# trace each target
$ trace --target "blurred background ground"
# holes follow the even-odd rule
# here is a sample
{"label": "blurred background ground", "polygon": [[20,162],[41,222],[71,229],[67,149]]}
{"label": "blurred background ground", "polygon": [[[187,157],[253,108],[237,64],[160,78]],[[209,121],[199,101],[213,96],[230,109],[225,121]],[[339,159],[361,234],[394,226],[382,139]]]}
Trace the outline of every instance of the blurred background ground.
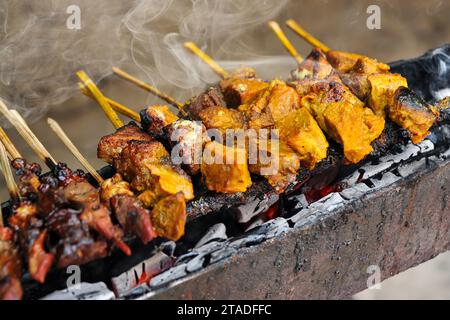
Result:
{"label": "blurred background ground", "polygon": [[[450,1],[435,0],[425,1],[383,1],[329,0],[314,1],[290,1],[279,13],[276,19],[281,22],[289,18],[293,18],[300,22],[303,26],[332,48],[367,54],[386,62],[417,56],[432,48],[450,42],[450,31],[448,18],[450,14]],[[70,156],[58,139],[54,137],[45,120],[47,116],[54,118],[60,123],[82,152],[98,168],[104,164],[96,158],[96,148],[98,140],[102,135],[112,132],[113,128],[97,105],[74,90],[72,96],[63,103],[49,107],[47,113],[37,121],[32,122],[31,127],[56,159],[66,162],[72,167],[79,167],[78,163]],[[427,298],[450,299],[450,253],[445,253],[428,262],[383,282],[381,290],[373,290],[362,292],[354,297],[358,299],[389,299],[393,298],[408,299]],[[146,105],[162,102],[145,92],[112,76],[107,76],[99,84],[104,93],[137,111]],[[287,55],[270,30],[264,24],[251,31],[257,47],[266,56],[278,57]],[[366,27],[367,7],[372,4],[378,4],[381,9],[381,30],[370,30]],[[284,59],[282,65],[266,65],[263,74],[268,77],[277,76],[285,77],[295,65],[294,61]],[[174,86],[166,81],[160,81],[157,86],[181,99],[187,99],[191,92]],[[13,130],[7,129],[8,133],[26,158],[32,160],[37,160],[28,148]],[[212,53],[218,60],[238,60],[241,52],[227,51],[219,50]],[[301,54],[306,55],[311,48],[288,31],[288,36],[295,44]],[[121,63],[145,80],[152,76],[133,66],[133,61],[127,60]],[[52,15],[64,15],[68,4],[63,0],[52,7]],[[16,18],[26,17],[34,12],[25,6],[19,12],[15,12]],[[96,1],[96,8],[106,7],[110,1]],[[2,180],[1,199],[7,200]],[[84,2],[81,10],[90,10],[89,5]],[[101,48],[103,37],[99,36],[96,41]],[[46,50],[51,51],[51,47],[43,47],[38,50]],[[70,4],[76,4],[80,1],[72,0]],[[40,61],[36,59],[35,64],[40,65]],[[15,17],[8,16],[10,22]],[[101,70],[102,75],[109,70]],[[44,31],[40,36],[45,39]],[[0,67],[0,73],[5,71]],[[46,106],[43,100],[42,107]]]}

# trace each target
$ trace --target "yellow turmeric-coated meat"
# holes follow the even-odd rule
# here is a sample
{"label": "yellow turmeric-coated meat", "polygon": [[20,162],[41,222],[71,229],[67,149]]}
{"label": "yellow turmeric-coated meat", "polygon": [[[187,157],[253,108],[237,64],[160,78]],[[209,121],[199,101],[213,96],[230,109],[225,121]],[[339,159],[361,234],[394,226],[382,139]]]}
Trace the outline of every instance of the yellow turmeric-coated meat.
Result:
{"label": "yellow turmeric-coated meat", "polygon": [[252,183],[248,168],[247,153],[245,149],[220,144],[216,142],[208,142],[205,146],[202,160],[201,171],[205,184],[209,190],[221,193],[228,193],[245,192]]}
{"label": "yellow turmeric-coated meat", "polygon": [[356,163],[360,161],[371,152],[373,151],[371,144],[383,131],[385,123],[384,118],[375,115],[371,109],[364,107],[362,103],[356,99],[350,97],[354,97],[342,83],[332,81],[326,84],[322,83],[314,87],[311,93],[302,99],[302,103],[315,118],[322,130],[343,146],[345,159],[351,163]]}
{"label": "yellow turmeric-coated meat", "polygon": [[159,200],[151,212],[151,219],[153,227],[158,235],[159,236],[175,241],[179,240],[184,234],[185,230],[186,216],[187,218],[185,198],[181,192],[176,194],[165,197]]}
{"label": "yellow turmeric-coated meat", "polygon": [[429,134],[429,130],[436,121],[438,117],[433,107],[427,105],[421,98],[416,95],[409,89],[405,87],[401,87],[397,89],[392,100],[394,101],[389,110],[389,118],[400,126],[408,130],[411,139],[413,143],[417,143],[421,141]]}
{"label": "yellow turmeric-coated meat", "polygon": [[315,120],[306,108],[300,108],[300,109],[293,111],[288,114],[278,123],[277,127],[280,132],[280,139],[286,142],[287,145],[297,152],[299,156],[302,165],[309,169],[313,169],[317,163],[326,158],[329,145],[324,134]]}

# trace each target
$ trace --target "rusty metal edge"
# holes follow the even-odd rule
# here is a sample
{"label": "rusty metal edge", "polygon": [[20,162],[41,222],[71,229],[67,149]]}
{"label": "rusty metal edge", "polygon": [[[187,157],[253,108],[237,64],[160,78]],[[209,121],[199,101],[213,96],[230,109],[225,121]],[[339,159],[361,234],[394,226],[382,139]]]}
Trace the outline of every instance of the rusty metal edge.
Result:
{"label": "rusty metal edge", "polygon": [[317,215],[312,223],[305,224],[300,228],[292,228],[286,233],[255,246],[239,250],[235,255],[179,280],[172,282],[166,287],[142,295],[137,299],[322,299],[338,299],[349,298],[354,294],[365,289],[371,272],[370,265],[380,268],[380,275],[383,280],[426,261],[445,251],[450,249],[450,159],[443,161],[433,162],[425,169],[416,174],[411,175],[375,192],[367,194],[330,213]]}

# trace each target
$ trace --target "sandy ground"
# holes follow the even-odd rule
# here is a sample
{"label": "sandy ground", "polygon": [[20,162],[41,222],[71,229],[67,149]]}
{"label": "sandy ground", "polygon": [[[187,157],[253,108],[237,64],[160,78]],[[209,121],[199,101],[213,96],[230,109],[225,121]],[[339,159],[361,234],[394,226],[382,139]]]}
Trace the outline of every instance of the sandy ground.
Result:
{"label": "sandy ground", "polygon": [[[330,1],[292,1],[282,13],[278,20],[283,21],[287,18],[295,18],[331,47],[368,54],[384,61],[391,61],[420,55],[429,49],[450,41],[450,31],[448,25],[448,17],[450,13],[450,1],[352,1],[348,0]],[[383,282],[381,290],[373,290],[362,292],[354,297],[358,299],[395,299],[399,298],[412,299],[423,298],[450,299],[450,253],[445,253],[428,262]],[[72,98],[60,105],[51,108],[46,116],[57,119],[82,152],[96,168],[103,166],[102,162],[96,159],[96,147],[99,138],[106,133],[112,132],[113,128],[97,105],[77,92]],[[100,86],[105,94],[121,102],[137,111],[145,105],[162,102],[139,89],[112,76],[101,82]],[[80,167],[77,163],[53,134],[47,125],[44,117],[30,126],[56,159],[67,162],[71,167]],[[275,55],[283,55],[284,51],[271,32],[262,25],[260,34],[261,44],[265,51]],[[374,3],[380,5],[382,14],[382,30],[367,30],[366,25],[366,7]],[[7,131],[25,157],[31,160],[37,159],[12,129]],[[288,33],[300,52],[305,55],[310,50],[309,46]],[[294,64],[283,69],[274,70],[274,74],[287,74]],[[178,89],[162,84],[161,89],[174,93]],[[0,199],[7,199],[7,193],[1,187]]]}

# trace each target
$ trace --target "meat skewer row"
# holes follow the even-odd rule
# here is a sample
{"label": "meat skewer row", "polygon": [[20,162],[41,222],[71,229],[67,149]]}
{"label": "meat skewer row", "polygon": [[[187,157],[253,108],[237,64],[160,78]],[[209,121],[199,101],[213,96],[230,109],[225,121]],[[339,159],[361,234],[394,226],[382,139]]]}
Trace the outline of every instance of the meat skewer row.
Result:
{"label": "meat skewer row", "polygon": [[[20,282],[20,279],[22,275],[22,260],[15,242],[13,230],[5,226],[2,213],[0,211],[0,300],[20,300],[22,297],[22,290]],[[10,168],[8,158],[11,154],[6,151],[4,144],[0,141],[0,157],[1,169],[5,178],[8,190],[12,201],[16,202],[19,201],[19,192]]]}
{"label": "meat skewer row", "polygon": [[[41,168],[37,165],[27,165],[23,159],[14,159],[13,166],[20,175],[20,190],[23,200],[20,204],[13,207],[13,214],[10,218],[10,223],[17,231],[23,247],[28,254],[28,260],[30,275],[39,282],[45,282],[45,277],[51,266],[56,254],[59,267],[92,260],[106,255],[108,246],[104,240],[95,241],[89,230],[93,230],[107,240],[114,242],[125,254],[130,255],[131,251],[122,240],[122,232],[118,227],[113,225],[107,208],[100,203],[100,198],[97,190],[89,184],[80,171],[74,173],[61,163],[52,165],[52,172],[41,177]],[[45,253],[45,244],[50,245],[49,232],[58,236],[59,240],[52,248],[51,253]],[[11,112],[13,121],[18,121],[17,114],[6,109],[7,112]],[[33,145],[41,144],[34,135]],[[39,150],[42,159],[44,150]],[[74,223],[78,218],[78,224]],[[26,123],[22,120],[22,125]]]}
{"label": "meat skewer row", "polygon": [[[48,122],[51,128],[79,161],[97,181],[101,188],[100,198],[105,203],[107,207],[112,208],[117,219],[126,232],[139,236],[143,243],[145,244],[152,240],[156,235],[152,226],[149,213],[134,196],[128,183],[122,180],[120,174],[117,174],[112,178],[105,181],[95,170],[82,155],[65,133],[58,123],[54,120],[49,118]],[[109,202],[111,201],[113,205]]]}
{"label": "meat skewer row", "polygon": [[[172,240],[178,240],[184,233],[184,227],[186,220],[186,201],[194,199],[193,187],[190,177],[180,168],[172,163],[169,154],[163,145],[158,141],[138,128],[135,124],[119,127],[116,135],[107,136],[102,139],[99,145],[99,157],[115,167],[117,174],[101,184],[101,197],[104,204],[111,208],[120,223],[126,230],[139,236],[145,244],[156,236],[162,236]],[[110,120],[112,121],[118,116],[113,114],[114,110],[110,108],[107,113]],[[80,77],[83,82],[87,80]]]}
{"label": "meat skewer row", "polygon": [[311,44],[319,47],[326,55],[326,59],[329,63],[337,72],[342,81],[359,99],[370,107],[376,115],[387,117],[392,121],[409,132],[409,135],[413,143],[417,143],[423,140],[429,133],[430,128],[436,123],[443,120],[442,116],[447,117],[447,114],[440,114],[443,109],[441,102],[441,107],[430,105],[425,102],[412,91],[408,87],[407,80],[400,75],[389,72],[390,68],[389,66],[374,59],[358,54],[332,50],[308,33],[297,23],[291,19],[286,22],[288,26],[304,39]]}

